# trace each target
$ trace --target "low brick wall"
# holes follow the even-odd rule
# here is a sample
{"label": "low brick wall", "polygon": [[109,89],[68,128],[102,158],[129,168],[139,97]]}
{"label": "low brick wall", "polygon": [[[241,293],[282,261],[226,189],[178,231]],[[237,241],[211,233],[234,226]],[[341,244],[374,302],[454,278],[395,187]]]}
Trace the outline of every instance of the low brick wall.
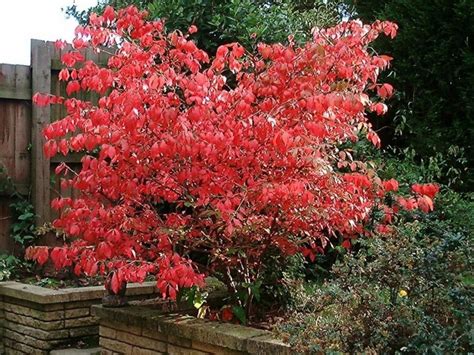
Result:
{"label": "low brick wall", "polygon": [[92,313],[100,318],[100,344],[103,355],[127,354],[140,355],[162,354],[179,355],[194,355],[217,354],[229,355],[234,354],[280,354],[284,355],[293,353],[288,345],[274,339],[271,333],[263,330],[227,323],[213,322],[178,313],[165,313],[160,309],[147,306],[130,306],[122,308],[105,308],[98,305],[92,307]]}
{"label": "low brick wall", "polygon": [[[98,319],[91,314],[91,306],[100,303],[105,291],[103,286],[62,289],[56,290],[14,282],[0,283],[0,353],[13,354],[48,354],[50,350],[57,349],[82,340],[89,343],[98,342]],[[127,289],[127,295],[129,299],[141,299],[155,297],[155,281],[141,284],[128,284]]]}

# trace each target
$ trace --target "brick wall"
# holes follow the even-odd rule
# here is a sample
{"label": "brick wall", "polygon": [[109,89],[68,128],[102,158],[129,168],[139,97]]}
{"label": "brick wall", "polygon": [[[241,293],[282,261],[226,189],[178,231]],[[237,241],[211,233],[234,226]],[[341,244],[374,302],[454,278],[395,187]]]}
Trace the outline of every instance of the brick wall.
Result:
{"label": "brick wall", "polygon": [[136,327],[125,326],[119,323],[113,322],[107,322],[100,326],[100,344],[103,355],[129,354],[140,355],[163,354],[182,354],[193,355],[216,354],[228,355],[241,354],[245,354],[245,352],[234,350],[227,348],[213,345],[194,340],[187,339],[179,336],[165,335],[162,333],[148,331],[140,327]]}
{"label": "brick wall", "polygon": [[[98,319],[91,314],[91,306],[100,303],[104,293],[103,286],[55,290],[14,282],[0,283],[0,353],[13,354],[21,353],[32,354],[48,354],[50,350],[57,349],[82,341],[91,344],[97,343],[99,334]],[[127,294],[130,299],[150,298],[154,296],[155,282],[138,285],[128,285]]]}
{"label": "brick wall", "polygon": [[98,302],[90,301],[82,301],[65,303],[45,304],[39,304],[8,297],[4,297],[3,303],[4,315],[4,342],[5,352],[16,350],[30,354],[36,353],[41,354],[46,354],[50,350],[76,342],[80,340],[87,341],[93,341],[92,337],[97,337],[98,333],[97,319],[90,314],[90,306]]}
{"label": "brick wall", "polygon": [[292,353],[289,346],[274,338],[270,332],[228,323],[211,322],[179,313],[166,313],[156,307],[138,306],[133,306],[122,308],[104,308],[100,306],[92,306],[92,312],[100,318],[100,344],[103,355],[116,355],[121,354],[144,355],[158,354],[181,355],[194,355],[217,354],[227,355],[244,354],[278,354],[284,355]]}

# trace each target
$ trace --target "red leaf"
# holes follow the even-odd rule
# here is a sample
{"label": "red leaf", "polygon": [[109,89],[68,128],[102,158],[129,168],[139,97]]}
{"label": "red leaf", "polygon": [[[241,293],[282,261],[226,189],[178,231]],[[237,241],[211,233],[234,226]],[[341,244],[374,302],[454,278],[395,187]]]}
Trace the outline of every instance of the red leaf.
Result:
{"label": "red leaf", "polygon": [[322,138],[326,135],[326,129],[324,125],[325,124],[319,123],[309,122],[305,125],[311,134],[317,137]]}
{"label": "red leaf", "polygon": [[106,6],[106,7],[103,14],[103,18],[107,21],[112,22],[115,18],[115,13],[114,8],[110,6]]}
{"label": "red leaf", "polygon": [[227,321],[227,322],[232,320],[233,318],[233,312],[231,307],[226,307],[222,309],[221,314],[221,318],[223,321]]}
{"label": "red leaf", "polygon": [[40,247],[37,246],[33,247],[28,247],[25,252],[25,258],[28,260],[33,260],[37,262],[41,265],[45,264],[49,257],[49,248],[47,247],[42,246]]}
{"label": "red leaf", "polygon": [[97,252],[97,258],[100,260],[106,259],[110,259],[111,258],[113,253],[110,244],[106,242],[102,242],[98,244],[96,254]]}
{"label": "red leaf", "polygon": [[431,184],[416,184],[412,185],[412,191],[421,195],[425,195],[433,199],[439,191],[439,186],[435,184],[429,183]]}
{"label": "red leaf", "polygon": [[417,208],[418,206],[418,205],[415,199],[411,198],[408,198],[408,199],[400,197],[398,200],[399,205],[403,208],[409,211]]}
{"label": "red leaf", "polygon": [[59,80],[63,81],[67,81],[68,80],[70,76],[69,71],[69,70],[65,68],[60,71],[58,76]]}
{"label": "red leaf", "polygon": [[69,67],[73,67],[76,63],[84,60],[84,56],[79,52],[75,51],[70,51],[72,52],[68,52],[62,55],[61,60],[63,64]]}
{"label": "red leaf", "polygon": [[380,97],[385,99],[391,97],[393,94],[393,89],[392,85],[388,84],[389,83],[384,83],[384,84],[378,87],[377,88],[377,92]]}
{"label": "red leaf", "polygon": [[386,192],[395,191],[397,191],[399,187],[399,182],[394,179],[389,179],[391,180],[384,181],[383,184],[384,188]]}
{"label": "red leaf", "polygon": [[197,32],[198,30],[198,29],[195,25],[191,25],[188,29],[188,33],[191,34],[193,34]]}
{"label": "red leaf", "polygon": [[236,59],[240,58],[244,55],[245,51],[245,50],[240,44],[236,43],[232,45],[232,53]]}
{"label": "red leaf", "polygon": [[56,141],[54,140],[50,140],[46,142],[43,148],[43,149],[45,156],[49,158],[55,156],[58,151],[58,146]]}
{"label": "red leaf", "polygon": [[67,141],[64,139],[63,139],[59,142],[58,149],[65,157],[68,154],[69,150]]}
{"label": "red leaf", "polygon": [[57,49],[61,50],[65,48],[67,44],[67,42],[63,40],[56,40],[54,44]]}
{"label": "red leaf", "polygon": [[258,45],[258,50],[260,53],[263,59],[269,59],[271,56],[273,52],[271,46],[264,44],[262,44],[262,43]]}
{"label": "red leaf", "polygon": [[381,141],[378,135],[378,134],[373,131],[369,131],[367,135],[367,138],[374,146],[379,147],[381,146]]}
{"label": "red leaf", "polygon": [[52,97],[49,95],[38,93],[36,93],[32,98],[33,103],[38,106],[45,106],[49,105],[52,101]]}
{"label": "red leaf", "polygon": [[88,151],[92,151],[97,145],[97,141],[96,137],[92,135],[88,135],[85,140],[84,142],[84,146]]}
{"label": "red leaf", "polygon": [[429,197],[425,195],[418,198],[417,201],[419,209],[426,213],[428,213],[434,209],[434,205],[432,199]]}
{"label": "red leaf", "polygon": [[79,81],[75,80],[72,80],[74,81],[70,81],[67,85],[66,90],[67,95],[69,96],[75,92],[79,91],[81,87]]}
{"label": "red leaf", "polygon": [[118,294],[121,288],[121,281],[119,280],[118,273],[117,271],[114,271],[111,280],[111,289],[114,294]]}
{"label": "red leaf", "polygon": [[349,239],[345,239],[347,240],[344,240],[341,244],[342,247],[346,249],[351,249],[351,241]]}
{"label": "red leaf", "polygon": [[385,114],[388,110],[387,106],[385,104],[381,103],[376,103],[376,104],[372,106],[372,111],[376,112],[376,114],[380,116]]}
{"label": "red leaf", "polygon": [[229,53],[229,50],[227,46],[222,45],[220,46],[219,46],[216,52],[216,59],[223,58]]}

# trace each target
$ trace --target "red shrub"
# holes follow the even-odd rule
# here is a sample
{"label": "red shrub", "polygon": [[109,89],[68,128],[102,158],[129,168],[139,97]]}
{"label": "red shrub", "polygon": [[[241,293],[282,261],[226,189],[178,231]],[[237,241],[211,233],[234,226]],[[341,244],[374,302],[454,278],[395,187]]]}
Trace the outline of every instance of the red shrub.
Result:
{"label": "red shrub", "polygon": [[[386,21],[364,26],[357,22],[342,23],[334,28],[314,31],[314,40],[301,47],[294,45],[260,44],[257,55],[248,54],[237,42],[220,47],[213,61],[186,36],[176,32],[166,34],[160,21],[149,22],[135,7],[117,11],[107,8],[103,16],[92,15],[88,27],[78,29],[73,52],[64,55],[63,61],[67,68],[61,71],[60,78],[67,82],[68,95],[81,89],[103,95],[97,104],[72,98],[49,98],[38,94],[36,104],[59,103],[67,108],[67,116],[45,128],[47,156],[72,152],[88,152],[82,160],[82,171],[65,183],[80,191],[81,198],[54,200],[53,206],[64,211],[53,225],[75,238],[71,243],[50,253],[57,268],[72,266],[77,274],[95,275],[114,271],[111,288],[117,293],[123,281],[143,281],[147,274],[154,273],[163,296],[175,297],[179,288],[202,284],[203,276],[190,258],[190,253],[205,253],[210,270],[221,271],[230,287],[236,287],[234,281],[251,283],[258,278],[263,255],[269,247],[277,247],[286,255],[300,252],[312,258],[329,244],[343,238],[343,246],[350,247],[350,239],[369,234],[365,227],[374,208],[380,208],[384,193],[398,189],[397,181],[382,182],[368,163],[354,160],[349,152],[340,148],[341,144],[366,137],[377,146],[381,142],[366,118],[367,109],[382,114],[387,108],[374,96],[389,97],[393,90],[390,85],[377,83],[377,74],[388,66],[391,58],[370,54],[367,47],[382,31],[394,37],[397,26]],[[86,46],[100,50],[104,47],[117,48],[106,68],[100,68],[80,53]],[[57,173],[67,172],[68,166],[59,166]]]}

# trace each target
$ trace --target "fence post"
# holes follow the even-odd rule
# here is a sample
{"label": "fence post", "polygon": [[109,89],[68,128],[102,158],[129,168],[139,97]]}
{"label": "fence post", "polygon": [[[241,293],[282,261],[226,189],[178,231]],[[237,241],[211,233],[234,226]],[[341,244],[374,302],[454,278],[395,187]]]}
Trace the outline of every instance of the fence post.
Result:
{"label": "fence post", "polygon": [[[33,104],[32,109],[32,197],[33,203],[37,217],[37,226],[50,221],[50,165],[49,158],[45,157],[43,150],[45,140],[42,133],[43,128],[50,123],[50,106],[39,107]],[[48,42],[32,39],[31,44],[32,89],[33,96],[36,92],[46,93],[50,93],[51,89],[51,48]]]}

